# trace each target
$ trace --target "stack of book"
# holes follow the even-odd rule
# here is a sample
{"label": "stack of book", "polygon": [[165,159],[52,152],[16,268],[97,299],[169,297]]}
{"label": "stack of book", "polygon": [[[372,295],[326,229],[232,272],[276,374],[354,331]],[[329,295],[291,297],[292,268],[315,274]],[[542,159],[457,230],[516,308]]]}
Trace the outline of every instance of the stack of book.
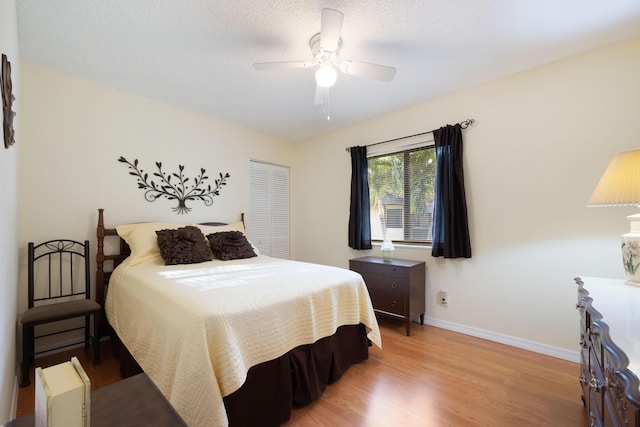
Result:
{"label": "stack of book", "polygon": [[72,357],[71,361],[47,368],[36,368],[35,375],[35,409],[36,427],[90,427],[90,401],[91,385],[88,377],[76,357]]}

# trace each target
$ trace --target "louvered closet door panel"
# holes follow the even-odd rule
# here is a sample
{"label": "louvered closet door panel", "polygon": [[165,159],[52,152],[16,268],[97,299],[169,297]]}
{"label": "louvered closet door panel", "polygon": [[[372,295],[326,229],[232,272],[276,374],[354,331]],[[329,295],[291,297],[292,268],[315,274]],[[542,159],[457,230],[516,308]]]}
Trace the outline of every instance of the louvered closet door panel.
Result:
{"label": "louvered closet door panel", "polygon": [[271,178],[270,165],[252,161],[250,175],[250,206],[249,237],[251,241],[258,249],[262,253],[266,255],[271,255]]}
{"label": "louvered closet door panel", "polygon": [[263,254],[281,258],[290,258],[289,247],[289,169],[285,167],[253,161],[251,161],[250,206],[249,236],[251,240]]}
{"label": "louvered closet door panel", "polygon": [[272,256],[288,259],[290,257],[289,250],[289,169],[284,167],[272,166],[272,200],[271,218],[272,234]]}

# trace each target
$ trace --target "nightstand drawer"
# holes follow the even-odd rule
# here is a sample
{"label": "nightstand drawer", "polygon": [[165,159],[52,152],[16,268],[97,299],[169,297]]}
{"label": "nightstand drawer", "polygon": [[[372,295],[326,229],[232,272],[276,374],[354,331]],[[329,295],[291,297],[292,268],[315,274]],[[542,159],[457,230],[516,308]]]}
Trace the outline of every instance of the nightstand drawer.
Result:
{"label": "nightstand drawer", "polygon": [[407,279],[400,278],[382,275],[373,275],[366,273],[362,275],[366,284],[371,293],[384,292],[390,295],[394,295],[398,298],[401,296],[406,294],[409,284]]}
{"label": "nightstand drawer", "polygon": [[382,275],[403,278],[408,278],[410,274],[410,269],[401,266],[397,266],[389,264],[377,264],[354,261],[350,263],[350,268],[355,271],[357,271],[364,275],[366,274],[371,276]]}
{"label": "nightstand drawer", "polygon": [[376,310],[382,311],[399,315],[403,316],[405,312],[404,295],[382,291],[371,294],[372,303]]}

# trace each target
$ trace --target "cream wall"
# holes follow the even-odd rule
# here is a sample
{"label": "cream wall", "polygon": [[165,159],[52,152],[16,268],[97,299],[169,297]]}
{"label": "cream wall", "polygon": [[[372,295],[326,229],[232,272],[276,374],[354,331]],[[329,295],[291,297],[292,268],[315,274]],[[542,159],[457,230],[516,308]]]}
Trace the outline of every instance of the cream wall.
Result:
{"label": "cream wall", "polygon": [[[347,244],[349,205],[350,159],[345,147],[367,144],[425,131],[473,117],[477,122],[464,132],[465,176],[473,258],[469,260],[446,260],[432,258],[428,249],[397,248],[395,257],[427,261],[427,316],[430,323],[577,361],[578,339],[578,316],[575,309],[576,291],[572,278],[579,275],[623,278],[618,237],[629,229],[625,216],[635,212],[634,208],[585,208],[585,204],[611,157],[618,151],[635,148],[640,144],[635,126],[640,109],[640,38],[588,53],[409,108],[316,138],[297,146],[298,162],[294,179],[299,185],[294,212],[299,224],[296,230],[298,259],[347,267],[349,257],[381,254],[379,247],[366,251],[351,250]],[[435,304],[438,290],[449,291],[448,309]]]}
{"label": "cream wall", "polygon": [[0,333],[0,424],[4,424],[12,418],[17,403],[16,360],[16,344],[17,290],[18,275],[17,266],[18,255],[16,251],[17,241],[17,204],[18,154],[21,144],[21,133],[19,125],[21,118],[20,104],[21,96],[19,91],[20,71],[16,9],[15,0],[2,0],[0,4],[0,53],[6,55],[11,64],[12,70],[13,93],[16,99],[12,110],[17,113],[14,123],[16,144],[7,149],[4,148],[4,142],[0,143],[0,180],[2,188],[0,192]]}
{"label": "cream wall", "polygon": [[[234,220],[249,209],[249,159],[256,159],[290,165],[292,160],[291,144],[210,118],[128,93],[119,91],[63,73],[25,62],[22,66],[24,121],[27,125],[23,135],[24,141],[20,161],[20,217],[19,242],[58,236],[93,237],[97,207],[105,208],[107,223],[113,225],[127,221],[165,220],[190,222],[216,219]],[[165,172],[177,172],[179,163],[185,166],[184,174],[193,179],[202,167],[206,169],[211,185],[220,172],[232,175],[209,208],[201,202],[186,202],[193,210],[184,216],[171,211],[177,202],[164,199],[148,203],[126,165],[117,161],[121,155],[131,161],[138,159],[142,168],[150,174],[157,171],[154,162],[162,162]]]}

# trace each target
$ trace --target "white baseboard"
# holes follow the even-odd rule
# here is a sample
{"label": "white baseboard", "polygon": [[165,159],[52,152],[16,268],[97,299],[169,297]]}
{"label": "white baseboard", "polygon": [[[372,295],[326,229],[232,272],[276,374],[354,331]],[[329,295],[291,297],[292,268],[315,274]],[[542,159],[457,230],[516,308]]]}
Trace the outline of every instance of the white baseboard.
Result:
{"label": "white baseboard", "polygon": [[425,317],[424,323],[433,326],[476,337],[523,349],[577,363],[580,363],[580,355],[579,351],[573,351],[558,347],[494,332],[451,322],[428,317]]}
{"label": "white baseboard", "polygon": [[10,415],[12,420],[16,418],[18,401],[19,393],[20,369],[20,361],[16,365],[16,369],[14,377],[14,382],[12,402]]}

